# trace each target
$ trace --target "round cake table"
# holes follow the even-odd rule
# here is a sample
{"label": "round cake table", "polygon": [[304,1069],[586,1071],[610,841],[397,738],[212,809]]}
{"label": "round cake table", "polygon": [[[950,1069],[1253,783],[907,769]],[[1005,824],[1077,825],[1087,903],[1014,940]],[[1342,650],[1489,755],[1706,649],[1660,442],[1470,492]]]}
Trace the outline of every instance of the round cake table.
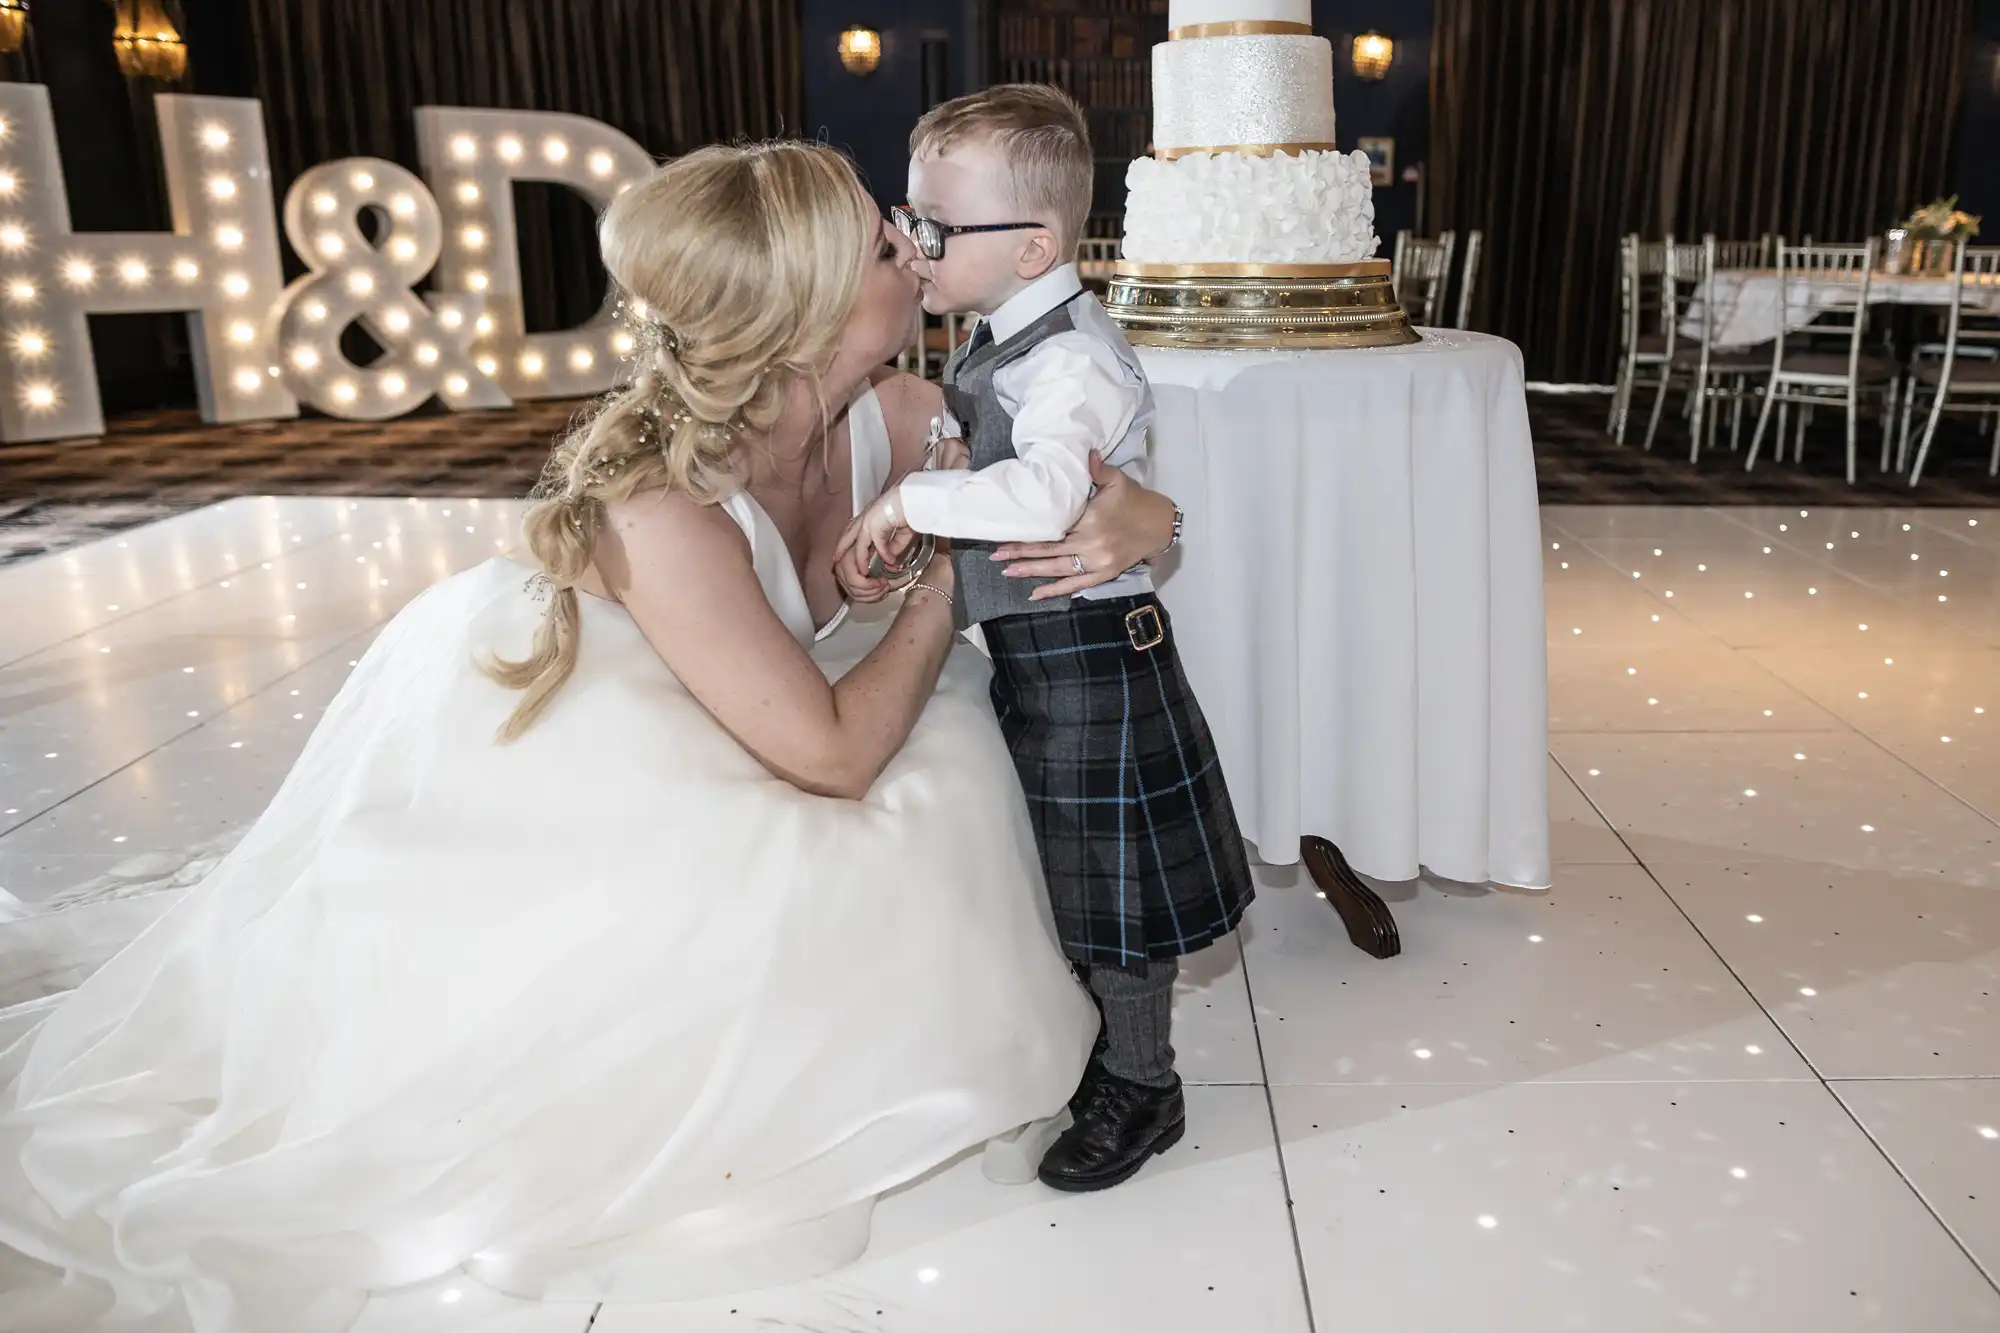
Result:
{"label": "round cake table", "polygon": [[1152,482],[1185,508],[1188,540],[1161,568],[1160,596],[1175,620],[1180,653],[1215,737],[1242,830],[1266,863],[1305,861],[1362,948],[1385,958],[1399,949],[1392,918],[1351,869],[1385,880],[1411,880],[1423,869],[1457,881],[1548,886],[1546,653],[1536,483],[1519,351],[1508,341],[1471,332],[1426,331],[1417,345],[1332,351],[1217,351],[1139,348],[1156,396]]}

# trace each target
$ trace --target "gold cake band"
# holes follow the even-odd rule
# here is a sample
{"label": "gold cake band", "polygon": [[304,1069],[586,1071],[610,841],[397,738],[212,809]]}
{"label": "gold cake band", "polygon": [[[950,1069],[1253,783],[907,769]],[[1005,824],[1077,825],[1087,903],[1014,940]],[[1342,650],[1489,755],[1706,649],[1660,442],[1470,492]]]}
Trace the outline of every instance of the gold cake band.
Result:
{"label": "gold cake band", "polygon": [[1114,270],[1118,276],[1147,279],[1227,278],[1330,279],[1387,276],[1392,272],[1392,262],[1386,259],[1371,259],[1349,263],[1315,264],[1229,262],[1194,264],[1141,262],[1118,260]]}
{"label": "gold cake band", "polygon": [[1297,155],[1312,151],[1337,151],[1334,143],[1299,142],[1295,143],[1249,144],[1155,148],[1152,155],[1156,160],[1169,161],[1196,154],[1213,154],[1236,153],[1248,156],[1268,157],[1280,154]]}
{"label": "gold cake band", "polygon": [[1386,261],[1374,260],[1345,265],[1159,265],[1119,262],[1104,301],[1109,315],[1134,345],[1187,348],[1359,348],[1407,345],[1419,341],[1397,299]]}
{"label": "gold cake band", "polygon": [[1241,20],[1235,21],[1182,25],[1169,31],[1169,41],[1190,40],[1205,38],[1266,35],[1312,35],[1313,29],[1309,23],[1271,20]]}

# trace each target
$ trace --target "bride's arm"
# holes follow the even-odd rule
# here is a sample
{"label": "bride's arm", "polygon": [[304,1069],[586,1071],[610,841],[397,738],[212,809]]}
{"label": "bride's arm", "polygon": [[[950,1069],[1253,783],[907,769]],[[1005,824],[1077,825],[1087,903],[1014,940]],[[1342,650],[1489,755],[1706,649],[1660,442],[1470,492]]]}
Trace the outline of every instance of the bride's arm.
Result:
{"label": "bride's arm", "polygon": [[[932,692],[954,636],[950,606],[943,596],[917,591],[907,596],[888,633],[861,662],[832,685],[775,614],[760,587],[743,534],[726,512],[668,493],[656,492],[613,507],[594,555],[599,572],[663,661],[713,716],[773,774],[808,792],[859,800],[903,745]],[[922,581],[953,593],[949,560],[936,560]]]}

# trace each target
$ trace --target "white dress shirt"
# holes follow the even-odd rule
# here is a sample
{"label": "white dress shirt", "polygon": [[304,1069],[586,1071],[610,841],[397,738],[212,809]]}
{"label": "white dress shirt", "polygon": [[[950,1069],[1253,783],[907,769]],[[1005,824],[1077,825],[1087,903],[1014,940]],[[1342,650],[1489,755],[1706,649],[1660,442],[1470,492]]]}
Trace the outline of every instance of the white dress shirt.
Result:
{"label": "white dress shirt", "polygon": [[[994,342],[1005,342],[1066,301],[1079,300],[1078,328],[1054,334],[994,374],[993,391],[1013,420],[1011,436],[1016,457],[980,469],[919,472],[904,479],[899,491],[906,522],[915,532],[985,541],[1055,541],[1065,535],[1081,515],[1093,491],[1087,457],[1093,449],[1143,485],[1147,478],[1146,435],[1153,411],[1150,391],[1135,358],[1120,357],[1124,339],[1094,299],[1085,296],[1075,264],[1051,270],[1008,300],[987,319]],[[1087,598],[1128,597],[1151,590],[1150,574],[1143,565],[1078,595]],[[960,434],[960,427],[946,412],[946,434]]]}

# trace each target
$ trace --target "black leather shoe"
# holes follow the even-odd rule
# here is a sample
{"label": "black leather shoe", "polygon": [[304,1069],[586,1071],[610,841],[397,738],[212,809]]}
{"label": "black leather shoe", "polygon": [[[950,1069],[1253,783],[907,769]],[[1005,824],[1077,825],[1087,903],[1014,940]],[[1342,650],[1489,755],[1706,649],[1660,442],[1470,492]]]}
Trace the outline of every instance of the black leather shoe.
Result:
{"label": "black leather shoe", "polygon": [[1076,1115],[1076,1123],[1057,1140],[1044,1157],[1038,1175],[1043,1184],[1064,1192],[1088,1192],[1110,1188],[1132,1178],[1152,1156],[1165,1152],[1181,1139],[1185,1130],[1185,1102],[1179,1079],[1169,1088],[1152,1088],[1100,1070],[1093,1081],[1086,1077],[1087,1102]]}

